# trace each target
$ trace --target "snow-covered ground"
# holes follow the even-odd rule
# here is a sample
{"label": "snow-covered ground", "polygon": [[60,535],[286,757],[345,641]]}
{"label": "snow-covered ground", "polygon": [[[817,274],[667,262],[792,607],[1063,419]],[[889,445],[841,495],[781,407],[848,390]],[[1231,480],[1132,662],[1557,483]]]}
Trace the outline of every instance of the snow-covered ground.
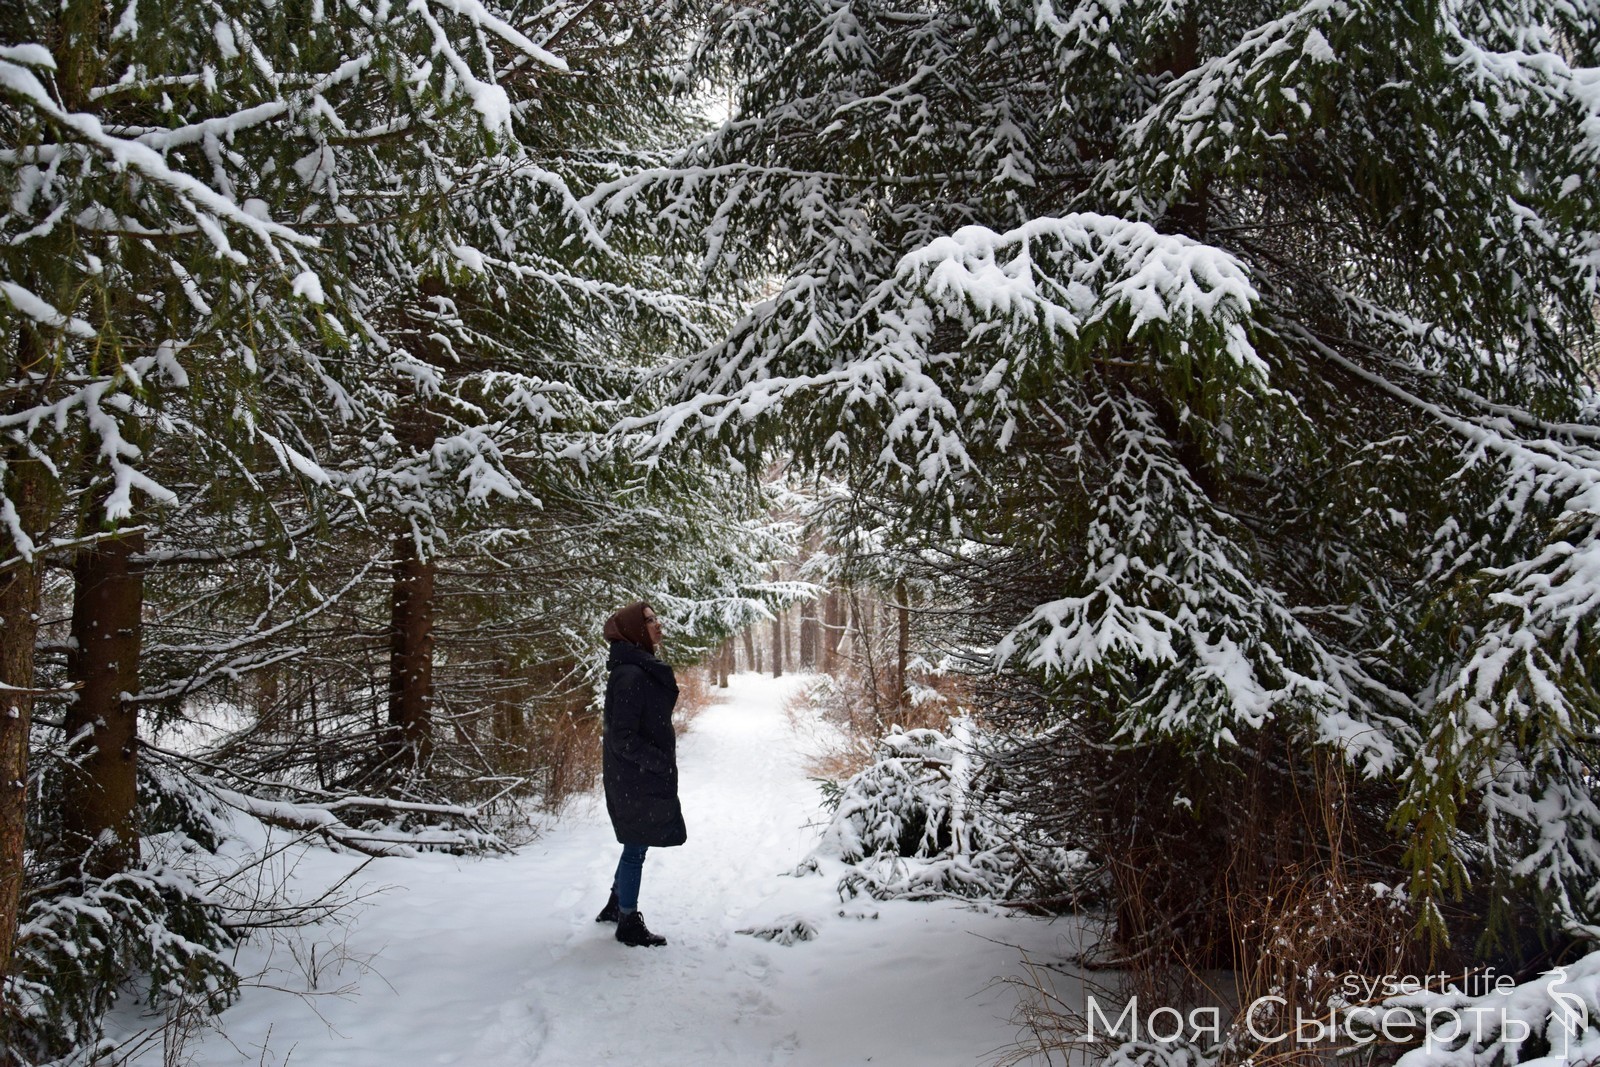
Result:
{"label": "snow-covered ground", "polygon": [[[1017,1039],[1015,988],[999,980],[1020,973],[1020,950],[1037,960],[1056,959],[1079,948],[1077,924],[1024,918],[956,904],[840,900],[835,890],[839,868],[825,861],[819,874],[793,874],[813,848],[822,815],[816,784],[805,777],[808,723],[790,724],[782,703],[804,680],[743,674],[680,740],[679,760],[689,843],[681,848],[651,850],[640,905],[652,928],[670,939],[665,949],[631,949],[614,942],[612,926],[595,924],[619,852],[598,796],[581,799],[532,843],[510,856],[465,859],[438,855],[373,861],[354,880],[368,896],[345,928],[311,928],[246,946],[239,959],[243,973],[259,975],[234,1007],[189,1035],[179,1063],[325,1067],[663,1065],[958,1065],[986,1063]],[[358,864],[322,849],[296,850],[291,877],[297,896],[311,896]],[[795,916],[816,927],[816,938],[785,945],[737,932],[781,923]],[[132,1062],[160,1065],[164,1050],[150,1042]],[[124,1028],[148,1022],[128,1012],[116,1021]]]}

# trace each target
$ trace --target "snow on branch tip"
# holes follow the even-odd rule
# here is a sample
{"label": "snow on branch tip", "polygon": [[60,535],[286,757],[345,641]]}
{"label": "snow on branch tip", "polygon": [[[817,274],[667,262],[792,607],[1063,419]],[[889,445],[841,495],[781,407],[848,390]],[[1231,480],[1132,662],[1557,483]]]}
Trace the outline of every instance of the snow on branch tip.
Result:
{"label": "snow on branch tip", "polygon": [[38,45],[21,45],[0,52],[0,93],[24,104],[77,141],[106,157],[113,166],[136,173],[152,183],[173,192],[221,254],[240,262],[243,254],[232,248],[222,228],[223,223],[244,229],[258,239],[276,262],[284,262],[280,245],[315,248],[319,240],[278,223],[257,217],[195,177],[172,167],[158,150],[140,140],[126,138],[107,132],[96,115],[65,110],[53,99],[32,68],[46,66],[47,51]]}
{"label": "snow on branch tip", "polygon": [[902,280],[920,284],[931,297],[946,304],[964,303],[986,318],[1028,318],[1047,331],[1077,339],[1084,327],[1120,312],[1128,315],[1130,339],[1155,323],[1186,328],[1209,321],[1225,330],[1225,352],[1246,372],[1264,383],[1268,370],[1239,327],[1260,299],[1244,264],[1229,253],[1180,235],[1162,234],[1146,223],[1093,213],[1075,213],[1060,217],[1040,217],[1002,234],[982,226],[966,226],[902,257],[897,273]]}

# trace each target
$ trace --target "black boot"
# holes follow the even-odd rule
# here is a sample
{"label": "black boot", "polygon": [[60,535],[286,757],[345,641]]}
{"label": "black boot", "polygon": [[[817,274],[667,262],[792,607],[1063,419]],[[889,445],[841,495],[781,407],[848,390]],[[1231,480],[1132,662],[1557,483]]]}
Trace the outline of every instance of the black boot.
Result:
{"label": "black boot", "polygon": [[613,888],[610,892],[609,898],[603,909],[596,917],[595,922],[600,923],[608,922],[613,923],[618,922],[621,916],[616,890]]}
{"label": "black boot", "polygon": [[651,947],[664,946],[667,942],[665,938],[654,934],[646,927],[641,913],[636,911],[623,915],[620,919],[615,938],[623,944],[636,947]]}

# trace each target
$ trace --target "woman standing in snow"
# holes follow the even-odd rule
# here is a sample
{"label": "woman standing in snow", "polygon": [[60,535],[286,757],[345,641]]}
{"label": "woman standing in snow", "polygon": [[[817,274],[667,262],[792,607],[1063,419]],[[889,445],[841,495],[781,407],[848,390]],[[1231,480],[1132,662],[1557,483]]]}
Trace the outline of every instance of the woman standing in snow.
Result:
{"label": "woman standing in snow", "polygon": [[648,847],[680,846],[687,840],[677,792],[678,776],[671,714],[679,692],[671,667],[654,656],[661,640],[661,624],[650,604],[639,600],[617,611],[605,622],[604,635],[610,643],[609,677],[604,706],[603,774],[607,808],[622,852],[607,904],[595,921],[618,923],[616,940],[631,946],[661,946],[667,939],[649,932],[637,907],[644,858]]}

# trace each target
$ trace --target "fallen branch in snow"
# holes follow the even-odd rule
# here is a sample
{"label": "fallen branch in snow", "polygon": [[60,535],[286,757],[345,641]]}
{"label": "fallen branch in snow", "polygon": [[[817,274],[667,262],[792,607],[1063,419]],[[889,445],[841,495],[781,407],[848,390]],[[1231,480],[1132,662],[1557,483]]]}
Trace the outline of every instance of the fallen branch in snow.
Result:
{"label": "fallen branch in snow", "polygon": [[815,924],[809,920],[799,916],[790,915],[782,917],[766,925],[738,929],[737,933],[776,943],[782,945],[791,945],[797,942],[815,940],[819,934]]}
{"label": "fallen branch in snow", "polygon": [[191,764],[211,774],[224,774],[238,781],[266,790],[287,794],[297,793],[313,797],[335,798],[335,794],[315,787],[299,785],[247,775],[220,764],[192,755],[165,748],[142,738],[138,742],[141,752],[153,754],[159,761],[169,763],[174,761]]}
{"label": "fallen branch in snow", "polygon": [[213,792],[227,805],[252,817],[267,825],[321,836],[331,843],[341,845],[374,857],[415,854],[409,850],[402,850],[383,843],[371,844],[324,808],[264,800],[217,787]]}
{"label": "fallen branch in snow", "polygon": [[[167,765],[188,764],[188,768],[174,770],[223,804],[271,826],[318,836],[331,843],[374,857],[415,855],[418,848],[469,851],[503,851],[507,848],[498,836],[477,828],[483,816],[481,807],[412,801],[360,795],[341,795],[307,786],[250,777],[208,761],[142,741],[139,747]],[[467,824],[463,826],[428,825],[406,830],[389,824],[380,828],[351,826],[345,814],[370,813],[369,823],[380,814],[432,816]],[[225,787],[212,774],[226,775],[232,780],[268,792],[305,798],[297,801],[275,800]]]}
{"label": "fallen branch in snow", "polygon": [[279,901],[275,895],[268,897],[270,904],[254,899],[243,905],[231,907],[222,924],[228,931],[236,933],[255,930],[297,928],[319,924],[333,917],[341,910],[369,895],[359,892],[349,896],[341,896],[339,892],[366,869],[372,859],[368,859],[342,876],[310,900]]}
{"label": "fallen branch in snow", "polygon": [[298,804],[254,797],[211,783],[208,787],[223,803],[268,825],[317,835],[332,843],[373,857],[414,856],[418,848],[439,848],[475,851],[505,848],[495,836],[479,830],[429,826],[413,831],[386,828],[380,832],[350,826],[333,813],[336,808],[374,808],[391,811],[451,815],[472,821],[478,817],[475,809],[354,797],[343,798],[326,804]]}
{"label": "fallen branch in snow", "polygon": [[422,803],[360,796],[347,796],[322,806],[330,811],[348,808],[371,808],[380,810],[400,812],[414,812],[458,816],[463,818],[474,819],[480,815],[477,807],[464,807],[455,805]]}

